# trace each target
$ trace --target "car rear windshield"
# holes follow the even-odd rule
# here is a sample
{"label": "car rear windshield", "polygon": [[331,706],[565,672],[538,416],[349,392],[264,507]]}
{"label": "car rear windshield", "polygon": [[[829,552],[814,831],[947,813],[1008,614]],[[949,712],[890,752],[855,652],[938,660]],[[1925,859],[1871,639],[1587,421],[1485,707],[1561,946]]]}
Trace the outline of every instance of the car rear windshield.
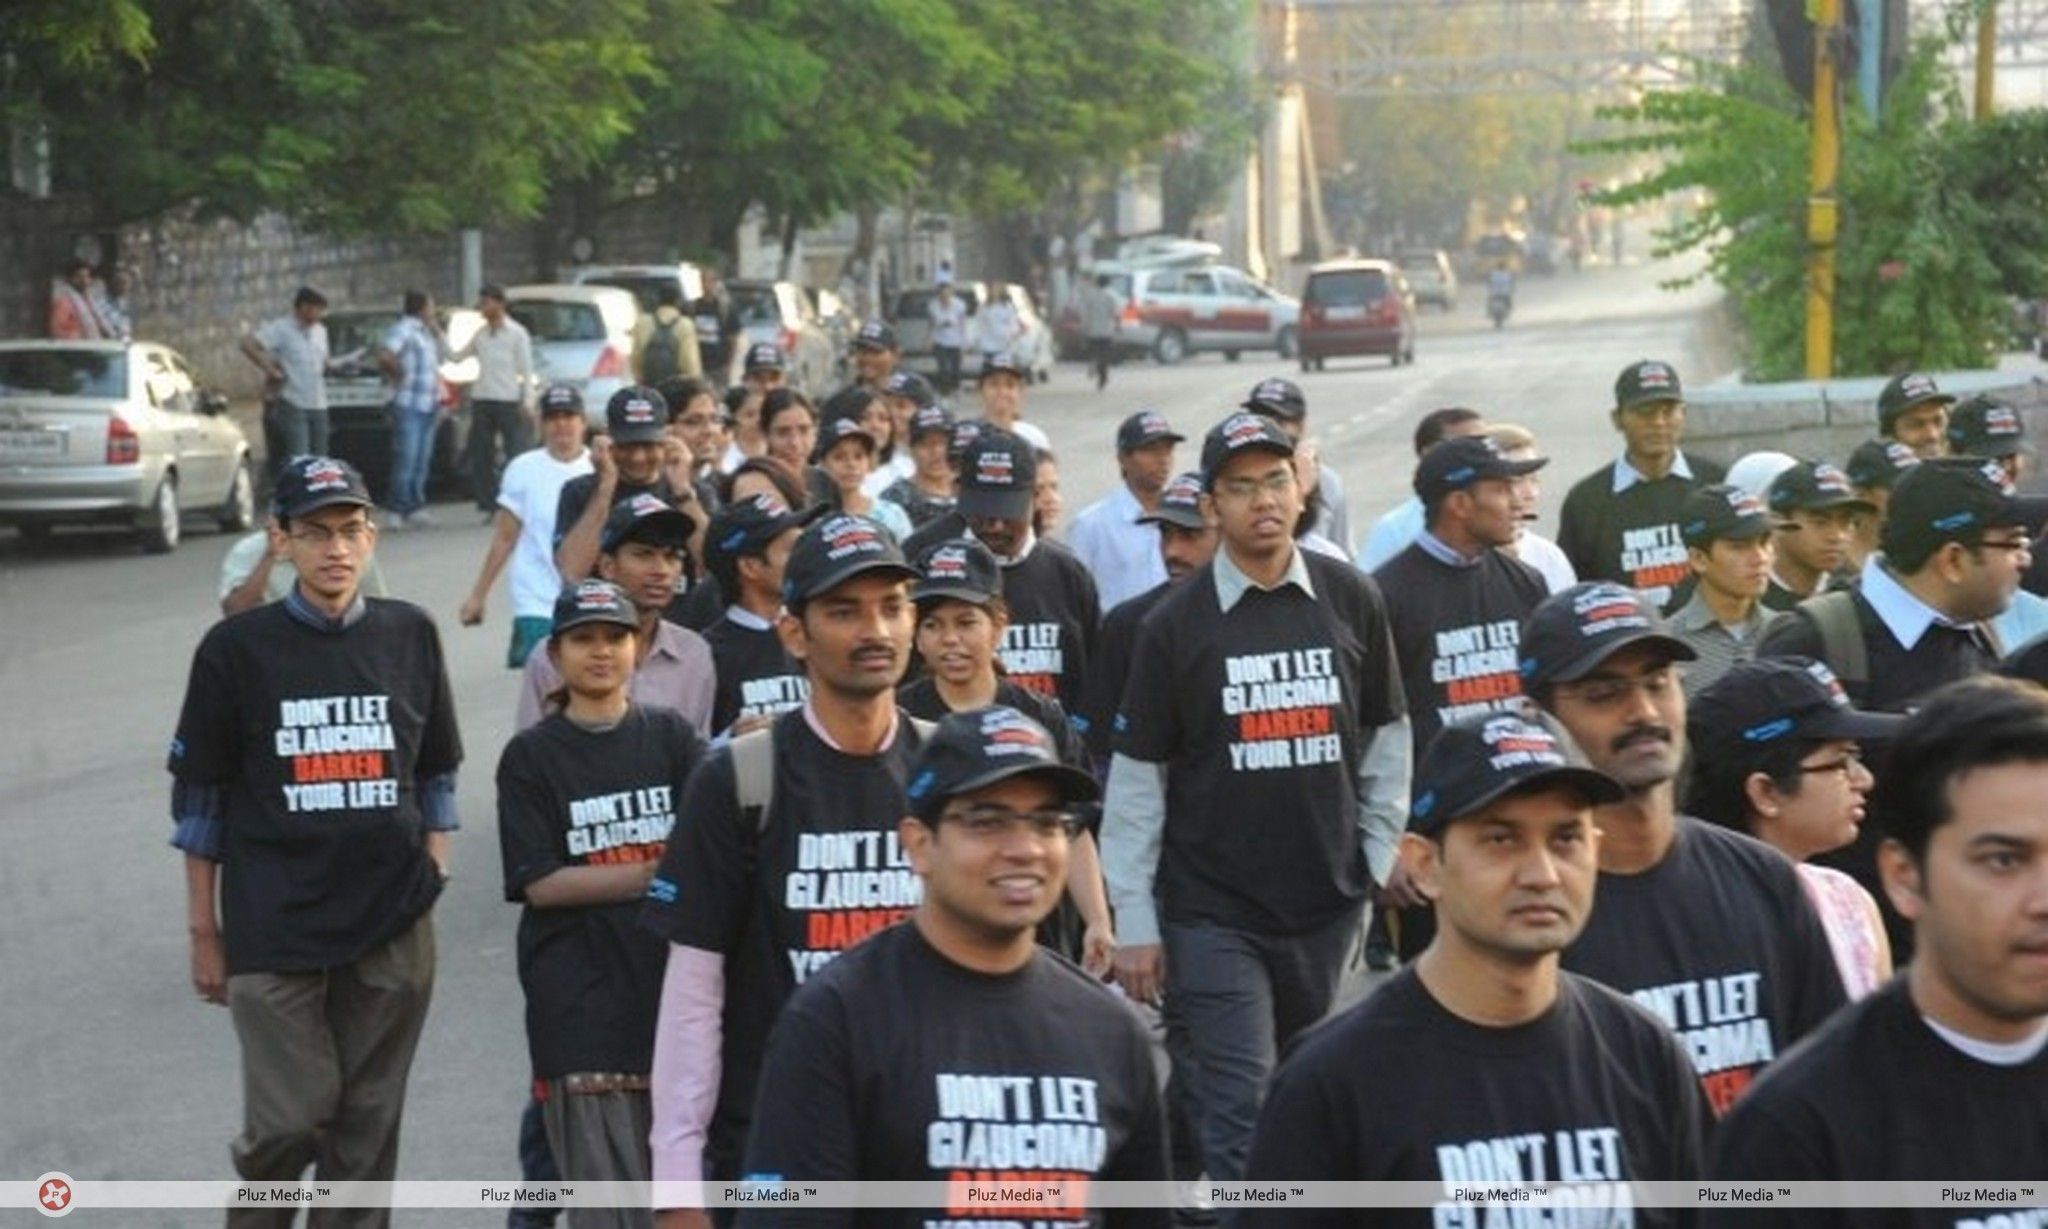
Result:
{"label": "car rear windshield", "polygon": [[764,285],[750,286],[734,286],[729,284],[731,301],[743,326],[764,325],[782,326],[783,322],[779,300],[773,287]]}
{"label": "car rear windshield", "polygon": [[399,318],[397,313],[329,313],[324,320],[328,335],[330,356],[343,367],[357,366],[371,372],[375,372],[374,350],[382,344],[386,335]]}
{"label": "car rear windshield", "polygon": [[535,342],[586,342],[607,340],[607,335],[602,314],[593,304],[581,302],[541,300],[521,300],[507,304],[507,313],[525,327]]}
{"label": "car rear windshield", "polygon": [[1389,293],[1386,275],[1376,268],[1314,275],[1309,281],[1304,296],[1306,301],[1333,306],[1363,306],[1372,304]]}
{"label": "car rear windshield", "polygon": [[613,275],[598,277],[584,277],[582,284],[622,289],[634,294],[642,312],[651,314],[657,308],[660,289],[664,286],[680,289],[680,282],[674,277],[665,278],[642,276]]}
{"label": "car rear windshield", "polygon": [[0,397],[42,395],[118,399],[126,396],[128,383],[126,354],[119,352],[56,350],[0,351]]}
{"label": "car rear windshield", "polygon": [[1402,269],[1435,272],[1439,269],[1437,257],[1432,253],[1402,255],[1397,262]]}

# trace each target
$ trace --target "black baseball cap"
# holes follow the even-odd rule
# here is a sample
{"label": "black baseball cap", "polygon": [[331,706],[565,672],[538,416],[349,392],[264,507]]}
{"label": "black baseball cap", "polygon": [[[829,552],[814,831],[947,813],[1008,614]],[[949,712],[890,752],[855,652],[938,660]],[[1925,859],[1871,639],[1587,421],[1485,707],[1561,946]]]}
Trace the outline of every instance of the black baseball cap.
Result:
{"label": "black baseball cap", "polygon": [[1169,524],[1192,530],[1203,530],[1207,525],[1201,511],[1201,499],[1204,489],[1200,472],[1189,472],[1178,475],[1164,487],[1154,509],[1139,516],[1136,521],[1141,524]]}
{"label": "black baseball cap", "polygon": [[785,356],[779,346],[771,342],[758,342],[749,346],[745,354],[743,368],[746,373],[761,370],[784,370],[786,366]]}
{"label": "black baseball cap", "polygon": [[1205,437],[1202,452],[1202,472],[1205,490],[1212,488],[1221,469],[1235,456],[1248,451],[1262,451],[1288,458],[1295,456],[1296,447],[1292,438],[1271,417],[1255,412],[1239,412],[1231,415],[1214,426]]}
{"label": "black baseball cap", "polygon": [[1952,453],[1959,456],[1982,457],[2005,457],[2021,452],[2025,446],[2024,430],[2017,409],[1986,394],[1977,394],[1957,404],[1951,412],[1947,434]]}
{"label": "black baseball cap", "polygon": [[624,590],[612,582],[594,578],[589,578],[563,588],[555,601],[549,635],[555,637],[574,627],[594,623],[608,623],[637,630],[639,623],[638,611]]}
{"label": "black baseball cap", "polygon": [[1997,460],[1980,458],[1944,458],[1925,461],[1901,474],[1891,496],[1880,544],[1886,554],[1917,555],[1951,541],[1975,541],[1986,529],[1997,526],[2028,526],[2038,511],[2011,493],[2008,479]]}
{"label": "black baseball cap", "polygon": [[1919,464],[1921,459],[1911,448],[1895,440],[1877,438],[1864,441],[1852,452],[1843,468],[1853,485],[1859,488],[1891,489],[1903,472]]}
{"label": "black baseball cap", "polygon": [[582,415],[584,411],[584,401],[581,391],[573,385],[558,382],[548,385],[539,396],[539,412],[542,417],[558,414]]}
{"label": "black baseball cap", "polygon": [[811,600],[856,577],[870,573],[881,573],[899,579],[914,580],[917,575],[888,531],[877,522],[854,514],[832,513],[809,525],[796,542],[784,571],[783,598],[786,605]]}
{"label": "black baseball cap", "polygon": [[1017,710],[1002,706],[951,713],[939,722],[913,762],[904,792],[913,816],[930,824],[953,798],[1018,776],[1037,775],[1058,788],[1063,804],[1092,803],[1101,796],[1092,776],[1062,762],[1050,734],[1040,725]]}
{"label": "black baseball cap", "polygon": [[1416,770],[1408,829],[1423,835],[1437,833],[1459,818],[1470,816],[1510,792],[1555,784],[1566,785],[1578,791],[1590,806],[1618,802],[1627,796],[1624,787],[1606,774],[1574,761],[1565,744],[1538,716],[1507,713],[1472,717],[1446,725],[1428,745]]}
{"label": "black baseball cap", "polygon": [[1745,488],[1719,482],[1697,488],[1687,495],[1681,509],[1679,524],[1684,545],[1705,549],[1716,540],[1743,541],[1768,536],[1772,531],[1772,524],[1763,502]]}
{"label": "black baseball cap", "polygon": [[1012,353],[1005,351],[986,355],[978,377],[984,380],[994,374],[1006,372],[1028,381],[1028,372],[1022,362]]}
{"label": "black baseball cap", "polygon": [[614,392],[607,402],[606,411],[607,430],[614,443],[623,444],[658,442],[663,439],[668,421],[668,406],[658,390],[642,385],[627,385]]}
{"label": "black baseball cap", "polygon": [[273,513],[280,520],[299,518],[322,508],[341,505],[372,507],[374,503],[361,473],[348,462],[327,456],[301,455],[287,460],[276,479],[273,491]]}
{"label": "black baseball cap", "polygon": [[935,542],[919,556],[916,566],[919,576],[912,589],[912,599],[920,604],[941,599],[953,599],[983,606],[1003,593],[1001,566],[992,551],[971,536]]}
{"label": "black baseball cap", "polygon": [[852,344],[855,349],[883,350],[883,351],[898,349],[898,340],[893,328],[885,322],[878,320],[870,320],[862,325],[853,339]]}
{"label": "black baseball cap", "polygon": [[1770,511],[1780,513],[1800,510],[1817,511],[1839,508],[1851,508],[1869,512],[1876,510],[1874,505],[1856,494],[1854,486],[1846,473],[1831,463],[1801,461],[1779,473],[1770,484],[1767,497]]}
{"label": "black baseball cap", "polygon": [[879,449],[878,441],[866,428],[861,418],[843,417],[830,417],[818,428],[816,445],[812,457],[813,463],[819,463],[841,442],[851,439],[856,440],[863,444],[871,454]]}
{"label": "black baseball cap", "polygon": [[1933,403],[1947,405],[1953,404],[1957,398],[1941,392],[1933,379],[1923,373],[1907,372],[1894,377],[1882,388],[1877,401],[1877,407],[1881,432],[1888,435],[1893,431],[1897,418],[1919,405]]}
{"label": "black baseball cap", "polygon": [[629,541],[638,541],[667,546],[684,547],[695,530],[694,519],[665,500],[651,493],[643,493],[615,503],[605,521],[600,535],[600,550],[605,553],[612,553]]}
{"label": "black baseball cap", "polygon": [[801,512],[792,510],[774,494],[762,492],[741,500],[725,504],[711,518],[705,544],[706,554],[735,558],[760,554],[778,537],[791,528],[802,528],[826,512],[824,505],[814,505]]}
{"label": "black baseball cap", "polygon": [[1894,737],[1905,716],[1856,710],[1837,677],[1827,665],[1801,656],[1739,661],[1688,701],[1688,738],[1696,756],[1743,762],[1785,739],[1881,741]]}
{"label": "black baseball cap", "polygon": [[1415,492],[1426,503],[1482,480],[1516,478],[1538,471],[1548,464],[1548,458],[1513,461],[1506,457],[1493,439],[1485,436],[1466,436],[1448,439],[1431,446],[1418,463],[1413,480]]}
{"label": "black baseball cap", "polygon": [[1639,593],[1613,582],[1597,581],[1578,584],[1549,596],[1537,606],[1524,623],[1520,640],[1520,669],[1525,689],[1533,692],[1539,687],[1578,680],[1588,674],[1616,652],[1641,643],[1662,649],[1670,660],[1691,661],[1698,656],[1690,646],[1668,633],[1653,603]]}
{"label": "black baseball cap", "polygon": [[1186,437],[1175,430],[1163,415],[1153,410],[1141,410],[1130,415],[1121,423],[1117,431],[1116,442],[1118,454],[1125,454],[1160,441],[1183,442]]}
{"label": "black baseball cap", "polygon": [[1272,377],[1261,381],[1254,386],[1241,408],[1292,422],[1303,422],[1307,415],[1306,399],[1298,385],[1286,378]]}
{"label": "black baseball cap", "polygon": [[967,455],[985,430],[991,429],[989,424],[984,419],[959,419],[954,422],[949,447],[949,454],[956,464],[963,464]]}
{"label": "black baseball cap", "polygon": [[907,398],[920,408],[934,405],[937,399],[930,382],[921,374],[907,369],[900,369],[891,373],[882,384],[881,391],[883,395]]}
{"label": "black baseball cap", "polygon": [[955,427],[955,420],[951,412],[942,405],[934,403],[919,404],[912,415],[909,427],[909,437],[913,443],[929,434],[943,434],[949,439],[949,450]]}
{"label": "black baseball cap", "polygon": [[1624,410],[1652,402],[1683,401],[1682,385],[1677,372],[1670,364],[1654,360],[1641,360],[1623,369],[1616,381],[1615,390],[1616,408]]}
{"label": "black baseball cap", "polygon": [[1034,503],[1036,475],[1036,450],[1026,439],[985,423],[963,454],[956,507],[963,516],[1016,520],[1030,517]]}

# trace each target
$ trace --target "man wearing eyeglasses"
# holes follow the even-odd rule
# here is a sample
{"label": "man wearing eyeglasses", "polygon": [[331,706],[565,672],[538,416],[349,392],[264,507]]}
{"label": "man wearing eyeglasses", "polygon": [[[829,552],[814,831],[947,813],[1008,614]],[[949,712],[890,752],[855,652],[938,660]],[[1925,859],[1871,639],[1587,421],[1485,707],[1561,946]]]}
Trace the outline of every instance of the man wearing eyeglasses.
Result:
{"label": "man wearing eyeglasses", "polygon": [[1717,1115],[1725,1112],[1767,1066],[1847,1000],[1823,927],[1787,859],[1757,840],[1679,813],[1675,789],[1685,750],[1687,707],[1678,668],[1695,654],[1671,634],[1645,597],[1612,582],[1592,582],[1551,595],[1532,613],[1520,636],[1525,691],[1563,725],[1594,768],[1622,784],[1626,796],[1595,809],[1599,840],[1598,907],[1562,961],[1565,968],[1621,991],[1665,1020],[1692,1057],[1708,1102]]}
{"label": "man wearing eyeglasses", "polygon": [[1623,456],[1573,485],[1562,508],[1558,543],[1581,579],[1613,581],[1644,592],[1662,609],[1669,601],[1674,587],[1688,576],[1690,564],[1680,525],[1685,498],[1699,485],[1722,481],[1723,468],[1703,458],[1688,457],[1680,447],[1687,419],[1678,373],[1667,363],[1646,360],[1629,365],[1617,378],[1612,422],[1625,440]]}
{"label": "man wearing eyeglasses", "polygon": [[[924,890],[910,919],[871,938],[808,981],[779,1016],[768,1042],[744,1173],[787,1181],[889,1181],[943,1183],[969,1201],[963,1208],[909,1208],[862,1218],[866,1224],[926,1225],[948,1218],[1019,1214],[1017,1208],[977,1207],[965,1188],[1048,1182],[1082,1190],[1092,1181],[1157,1182],[1166,1174],[1163,1117],[1148,1042],[1135,1014],[1080,970],[1034,943],[1035,929],[1061,898],[1070,846],[1097,791],[1087,774],[1063,764],[1047,730],[1013,708],[994,706],[945,716],[913,765],[907,810],[895,833]],[[1097,1210],[1098,1224],[1165,1228],[1171,1212],[1162,1207]],[[750,1205],[738,1218],[742,1228],[816,1222],[817,1213]],[[1085,1194],[1076,1206],[1036,1206],[1021,1215],[1042,1224],[1088,1223]]]}
{"label": "man wearing eyeglasses", "polygon": [[[431,993],[435,956],[429,912],[444,885],[461,746],[442,649],[429,616],[409,603],[363,598],[360,579],[377,543],[369,493],[360,474],[344,462],[318,456],[296,458],[279,474],[270,535],[299,578],[284,599],[224,619],[200,642],[169,757],[175,846],[185,852],[192,985],[201,1001],[229,1006],[241,1046],[245,1121],[230,1150],[238,1175],[251,1182],[296,1182],[311,1163],[316,1181],[389,1181],[394,1175],[405,1085]],[[230,1225],[289,1226],[291,1208],[231,1210]],[[388,1213],[372,1213],[361,1224],[387,1225]]]}
{"label": "man wearing eyeglasses", "polygon": [[[2009,607],[2031,557],[2027,524],[2037,509],[2011,493],[2002,467],[1993,459],[1953,458],[1924,461],[1902,472],[1894,485],[1880,539],[1881,551],[1865,561],[1857,587],[1815,597],[1768,629],[1759,647],[1759,657],[1808,657],[1827,663],[1858,708],[1897,713],[1911,712],[1925,695],[1950,682],[1993,671],[2004,651],[1989,623]],[[1882,816],[1873,816],[1850,847],[1823,860],[1852,874],[1885,906],[1887,929],[1900,965],[1908,962],[1913,929],[1892,909],[1877,874],[1876,847]],[[1881,761],[1872,767],[1881,782],[1887,769]]]}
{"label": "man wearing eyeglasses", "polygon": [[1386,610],[1377,585],[1347,562],[1298,548],[1293,533],[1303,502],[1291,435],[1269,417],[1241,411],[1209,431],[1201,455],[1206,509],[1218,525],[1222,546],[1210,564],[1170,590],[1141,626],[1114,733],[1103,833],[1103,860],[1123,944],[1116,957],[1117,976],[1130,998],[1164,1005],[1185,1031],[1170,1037],[1177,1071],[1191,1075],[1205,1171],[1215,1181],[1241,1180],[1260,1102],[1279,1049],[1328,1010],[1371,887],[1387,883],[1405,816],[1411,758],[1407,711]]}

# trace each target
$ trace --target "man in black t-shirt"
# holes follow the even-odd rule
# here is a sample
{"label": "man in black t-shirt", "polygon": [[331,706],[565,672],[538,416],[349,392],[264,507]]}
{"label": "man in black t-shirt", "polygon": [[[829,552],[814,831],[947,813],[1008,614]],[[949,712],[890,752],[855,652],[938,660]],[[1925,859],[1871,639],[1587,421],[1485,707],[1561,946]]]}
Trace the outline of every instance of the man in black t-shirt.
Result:
{"label": "man in black t-shirt", "polygon": [[1523,684],[1538,703],[1559,719],[1594,767],[1622,783],[1628,795],[1599,809],[1600,851],[1599,908],[1564,958],[1565,967],[1630,996],[1670,1024],[1693,1059],[1709,1104],[1723,1114],[1762,1070],[1846,1001],[1823,927],[1787,858],[1759,841],[1677,812],[1675,788],[1684,754],[1686,705],[1676,665],[1694,657],[1691,648],[1672,637],[1644,596],[1610,582],[1574,586],[1548,598],[1532,613],[1521,638]]}
{"label": "man in black t-shirt", "polygon": [[1172,479],[1162,491],[1156,507],[1139,521],[1156,526],[1166,581],[1112,608],[1103,620],[1083,708],[1088,749],[1100,773],[1106,774],[1114,719],[1129,674],[1132,652],[1142,620],[1174,586],[1208,565],[1217,551],[1217,528],[1204,516],[1201,473],[1188,471]]}
{"label": "man in black t-shirt", "polygon": [[[310,1163],[317,1181],[388,1181],[394,1176],[405,1086],[431,994],[435,953],[429,911],[443,888],[461,746],[442,649],[431,619],[409,603],[362,597],[359,580],[377,541],[368,490],[354,467],[323,456],[290,461],[277,478],[271,550],[290,559],[299,579],[286,598],[220,621],[197,648],[169,760],[176,847],[185,852],[192,976],[200,1000],[229,1006],[242,1053],[244,1125],[230,1149],[238,1176],[253,1182],[296,1182]],[[231,1212],[230,1224],[290,1225],[289,1208]],[[357,1223],[384,1226],[389,1214],[367,1213]]]}
{"label": "man in black t-shirt", "polygon": [[1924,461],[1947,456],[1949,408],[1957,401],[1954,396],[1941,392],[1932,378],[1918,372],[1906,372],[1893,377],[1882,389],[1877,400],[1880,434],[1905,445]]}
{"label": "man in black t-shirt", "polygon": [[1876,507],[1858,496],[1847,474],[1829,463],[1799,462],[1775,476],[1768,489],[1765,502],[1776,520],[1773,536],[1774,559],[1769,585],[1762,600],[1764,606],[1778,613],[1795,609],[1800,602],[1851,580],[1849,569],[1857,528],[1862,519],[1876,515]]}
{"label": "man in black t-shirt", "polygon": [[[689,781],[662,865],[650,885],[643,920],[671,943],[654,1055],[652,1164],[656,1182],[736,1177],[765,1036],[790,993],[842,951],[908,915],[920,892],[895,834],[905,809],[903,785],[922,738],[894,700],[913,642],[912,570],[884,528],[859,516],[833,513],[802,531],[787,562],[777,631],[787,651],[804,664],[810,690],[804,706],[713,753]],[[688,1223],[702,1215],[688,1205],[662,1213],[664,1222]]]}
{"label": "man in black t-shirt", "polygon": [[614,393],[606,406],[607,432],[591,441],[592,472],[569,480],[559,493],[555,526],[555,561],[566,583],[594,574],[604,523],[615,505],[643,494],[655,495],[696,517],[694,491],[688,476],[687,451],[669,432],[669,407],[657,389],[630,384]]}
{"label": "man in black t-shirt", "polygon": [[[1513,1204],[1473,1205],[1462,1192],[1495,1184],[1558,1183],[1552,1191],[1600,1208],[1633,1209],[1628,1182],[1696,1180],[1710,1118],[1688,1057],[1657,1018],[1599,983],[1560,969],[1560,954],[1585,926],[1595,903],[1598,839],[1593,808],[1625,796],[1617,781],[1572,763],[1551,730],[1522,716],[1476,715],[1443,728],[1417,770],[1415,804],[1400,852],[1409,877],[1434,903],[1442,924],[1426,952],[1369,998],[1310,1033],[1280,1069],[1263,1110],[1247,1176],[1253,1181],[1400,1181],[1439,1184],[1442,1198],[1433,1208],[1377,1211],[1376,1225],[1504,1224]],[[1281,1211],[1255,1208],[1237,1224],[1354,1226],[1358,1210]],[[1582,1223],[1677,1225],[1691,1218],[1671,1209],[1643,1209]]]}
{"label": "man in black t-shirt", "polygon": [[[1061,763],[1049,733],[1015,709],[997,706],[945,716],[914,765],[907,811],[895,834],[924,888],[911,920],[882,932],[820,973],[792,997],[770,1036],[744,1169],[764,1182],[887,1181],[945,1184],[955,1206],[854,1211],[753,1205],[739,1215],[742,1228],[815,1225],[1003,1227],[1025,1217],[1040,1226],[1165,1227],[1171,1220],[1166,1208],[1092,1208],[1085,1192],[1091,1182],[1162,1182],[1166,1176],[1162,1116],[1149,1046],[1135,1016],[1101,985],[1034,942],[1035,929],[1059,900],[1070,843],[1082,822],[1074,807],[1097,797],[1091,777]],[[969,1193],[969,1186],[1056,1187],[1077,1192],[1056,1203],[1001,1202]]]}
{"label": "man in black t-shirt", "polygon": [[1702,458],[1689,458],[1680,448],[1686,419],[1680,378],[1669,364],[1646,360],[1629,365],[1617,379],[1611,419],[1625,441],[1623,456],[1573,485],[1562,507],[1558,543],[1582,580],[1610,580],[1643,591],[1662,609],[1688,573],[1688,558],[1679,525],[1683,501],[1696,485],[1723,480],[1723,468]]}
{"label": "man in black t-shirt", "polygon": [[1096,587],[1084,564],[1063,545],[1037,536],[1032,529],[1032,511],[1038,464],[1035,449],[1023,437],[985,425],[963,450],[957,510],[932,521],[904,542],[905,554],[914,559],[941,541],[971,535],[996,554],[1004,569],[1003,585],[1011,620],[998,654],[1006,675],[1015,685],[1058,700],[1085,736],[1083,699],[1100,616]]}
{"label": "man in black t-shirt", "polygon": [[802,666],[788,655],[775,629],[787,561],[803,528],[825,512],[823,508],[794,513],[772,495],[759,494],[725,506],[713,517],[706,538],[707,566],[723,594],[733,595],[722,616],[703,633],[713,653],[717,688],[710,731],[716,736],[736,736],[766,725],[773,717],[801,706],[809,691]]}
{"label": "man in black t-shirt", "polygon": [[705,377],[721,387],[731,380],[735,348],[745,342],[745,332],[735,304],[722,287],[718,273],[705,267],[701,272],[702,294],[686,307],[695,326],[702,370]]}
{"label": "man in black t-shirt", "polygon": [[1264,1084],[1280,1048],[1329,1009],[1344,959],[1358,935],[1361,906],[1373,883],[1386,881],[1405,814],[1411,759],[1404,701],[1385,610],[1377,586],[1351,565],[1297,548],[1293,534],[1302,499],[1291,437],[1268,417],[1238,412],[1209,431],[1202,453],[1208,504],[1223,544],[1209,566],[1174,588],[1143,621],[1118,717],[1103,828],[1104,865],[1123,946],[1117,952],[1117,977],[1131,998],[1152,1004],[1164,994],[1187,1035],[1175,1067],[1192,1074],[1206,1173],[1217,1182],[1240,1178]]}
{"label": "man in black t-shirt", "polygon": [[1891,491],[1904,472],[1920,463],[1920,459],[1909,447],[1889,439],[1869,439],[1858,445],[1849,455],[1842,467],[1858,497],[1873,508],[1873,513],[1859,521],[1855,540],[1851,547],[1853,564],[1859,571],[1865,560],[1878,549],[1882,526],[1886,518]]}
{"label": "man in black t-shirt", "polygon": [[[1404,686],[1414,754],[1418,761],[1443,725],[1469,716],[1515,710],[1522,694],[1516,647],[1522,622],[1549,591],[1541,575],[1503,550],[1514,543],[1517,525],[1512,482],[1546,466],[1547,458],[1510,462],[1488,436],[1467,436],[1435,444],[1419,461],[1413,483],[1424,510],[1425,528],[1415,541],[1372,574],[1385,601]],[[1427,901],[1414,892],[1397,865],[1380,902],[1400,912],[1399,953],[1411,958],[1429,944],[1434,921]]]}
{"label": "man in black t-shirt", "polygon": [[[2009,680],[1979,679],[1953,684],[1935,693],[1900,729],[1893,773],[1878,782],[1886,833],[1880,859],[1885,891],[1917,931],[1919,955],[1903,975],[1847,1010],[1767,1075],[1724,1121],[1714,1141],[1708,1174],[1721,1181],[1823,1181],[2031,1182],[2041,1176],[2048,1153],[2048,694]],[[1955,1229],[2040,1224],[2040,1214],[1978,1199],[1920,1208],[1807,1209],[1774,1213],[1707,1211],[1707,1226],[1908,1227]]]}

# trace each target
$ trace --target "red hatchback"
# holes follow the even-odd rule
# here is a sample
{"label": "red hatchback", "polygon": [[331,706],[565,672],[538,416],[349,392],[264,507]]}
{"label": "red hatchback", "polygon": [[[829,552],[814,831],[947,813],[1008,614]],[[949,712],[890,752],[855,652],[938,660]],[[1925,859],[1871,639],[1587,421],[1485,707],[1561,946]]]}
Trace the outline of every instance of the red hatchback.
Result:
{"label": "red hatchback", "polygon": [[1388,261],[1351,259],[1322,263],[1311,268],[1302,295],[1298,335],[1301,370],[1321,370],[1327,358],[1354,355],[1387,355],[1394,365],[1414,362],[1416,319],[1413,291],[1397,266]]}

